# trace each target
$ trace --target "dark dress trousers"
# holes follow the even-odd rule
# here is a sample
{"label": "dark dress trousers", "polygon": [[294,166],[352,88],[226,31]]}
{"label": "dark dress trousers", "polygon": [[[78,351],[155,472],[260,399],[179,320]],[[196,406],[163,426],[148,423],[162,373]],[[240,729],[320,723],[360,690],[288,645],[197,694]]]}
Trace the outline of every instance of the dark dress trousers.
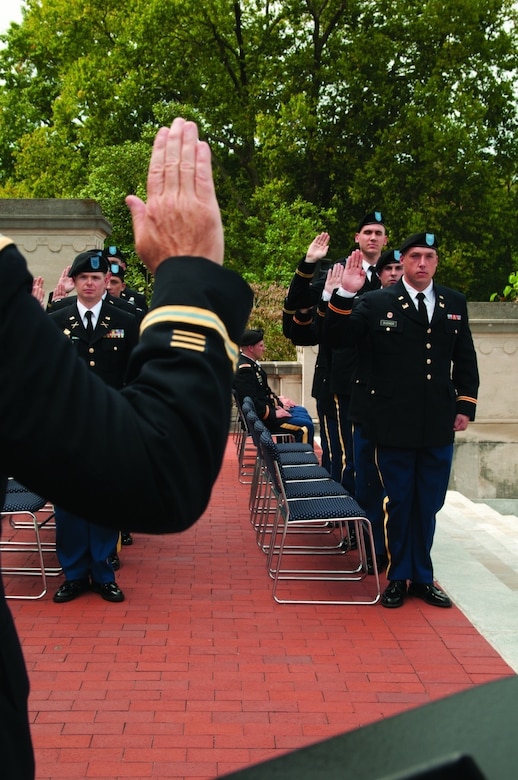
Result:
{"label": "dark dress trousers", "polygon": [[[31,293],[32,279],[24,259],[11,240],[2,236],[0,240],[0,470],[0,498],[3,502],[7,473],[53,502],[94,521],[118,529],[123,521],[128,529],[149,533],[180,532],[194,523],[206,507],[223,458],[229,430],[232,380],[238,357],[238,343],[247,323],[253,297],[250,289],[238,275],[203,258],[170,258],[158,266],[151,308],[141,326],[141,341],[132,353],[127,386],[120,392],[106,385],[78,358],[74,345],[57,328]],[[27,712],[28,683],[23,658],[0,580],[0,749],[3,780],[33,780],[34,767]],[[123,463],[125,480],[113,480],[113,465]],[[85,469],[95,489],[84,490]],[[80,451],[84,468],[76,468]]]}

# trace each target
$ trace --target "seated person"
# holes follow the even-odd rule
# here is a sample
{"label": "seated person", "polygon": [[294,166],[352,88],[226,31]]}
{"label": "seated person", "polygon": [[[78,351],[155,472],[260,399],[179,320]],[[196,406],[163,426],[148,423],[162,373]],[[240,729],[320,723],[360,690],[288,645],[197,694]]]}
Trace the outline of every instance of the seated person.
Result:
{"label": "seated person", "polygon": [[269,386],[266,373],[258,362],[263,356],[265,349],[262,329],[246,330],[241,341],[241,349],[237,370],[234,377],[234,388],[241,404],[247,395],[252,399],[259,417],[273,433],[294,434],[296,441],[313,444],[314,430],[313,422],[305,407],[299,406],[289,399],[275,395]]}

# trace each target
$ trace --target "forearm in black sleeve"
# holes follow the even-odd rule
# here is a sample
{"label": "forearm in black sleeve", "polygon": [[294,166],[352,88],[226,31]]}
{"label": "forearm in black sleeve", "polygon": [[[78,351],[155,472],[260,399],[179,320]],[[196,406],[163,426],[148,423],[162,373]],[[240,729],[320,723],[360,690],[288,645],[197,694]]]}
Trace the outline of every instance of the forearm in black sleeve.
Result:
{"label": "forearm in black sleeve", "polygon": [[314,272],[316,267],[314,263],[308,263],[304,258],[299,264],[290,284],[287,296],[285,300],[285,308],[292,310],[310,308],[317,304],[321,296],[325,278],[323,273],[318,280],[313,281]]}
{"label": "forearm in black sleeve", "polygon": [[162,263],[157,270],[152,308],[141,325],[141,339],[131,358],[127,385],[120,393],[108,387],[78,358],[69,339],[59,332],[31,293],[32,279],[18,250],[4,239],[0,246],[0,471],[10,474],[51,501],[98,523],[152,533],[180,531],[190,526],[205,509],[222,461],[229,427],[232,378],[238,355],[238,343],[247,321],[253,294],[239,276],[202,258],[173,258]]}

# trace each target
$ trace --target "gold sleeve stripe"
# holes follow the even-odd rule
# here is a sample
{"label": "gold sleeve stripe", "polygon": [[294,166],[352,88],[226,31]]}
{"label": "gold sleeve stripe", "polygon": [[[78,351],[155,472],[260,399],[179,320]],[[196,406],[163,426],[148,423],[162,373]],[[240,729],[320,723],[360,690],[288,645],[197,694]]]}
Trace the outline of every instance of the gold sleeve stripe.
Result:
{"label": "gold sleeve stripe", "polygon": [[470,403],[477,404],[477,399],[472,397],[466,396],[458,396],[456,400],[459,401],[465,401]]}
{"label": "gold sleeve stripe", "polygon": [[204,352],[206,345],[206,339],[205,335],[184,331],[179,329],[175,329],[172,334],[170,346],[180,348],[189,349],[200,352]]}
{"label": "gold sleeve stripe", "polygon": [[282,312],[288,315],[293,315],[296,313],[296,309],[291,310],[284,307]]}
{"label": "gold sleeve stripe", "polygon": [[173,337],[183,341],[191,343],[195,346],[204,346],[206,342],[206,338],[204,334],[195,333],[178,329],[173,330]]}
{"label": "gold sleeve stripe", "polygon": [[205,338],[202,343],[193,343],[189,341],[178,338],[177,334],[173,332],[173,336],[170,342],[170,346],[176,348],[180,348],[187,349],[191,351],[202,352],[205,350]]}
{"label": "gold sleeve stripe", "polygon": [[351,314],[352,310],[353,309],[345,310],[335,307],[330,301],[328,305],[329,310],[341,315],[345,315],[347,316]]}
{"label": "gold sleeve stripe", "polygon": [[155,325],[167,323],[182,324],[188,327],[196,326],[215,331],[223,341],[227,355],[235,370],[239,355],[238,345],[230,340],[225,326],[219,317],[211,311],[201,308],[176,305],[169,305],[150,310],[143,319],[140,328],[140,336],[146,329]]}
{"label": "gold sleeve stripe", "polygon": [[313,277],[314,272],[308,273],[304,273],[297,269],[296,274],[297,275],[305,279],[312,279]]}
{"label": "gold sleeve stripe", "polygon": [[7,237],[0,234],[0,251],[1,251],[8,246],[14,244],[13,240]]}
{"label": "gold sleeve stripe", "polygon": [[301,326],[308,326],[312,324],[312,320],[303,321],[299,320],[295,315],[293,318],[294,323]]}

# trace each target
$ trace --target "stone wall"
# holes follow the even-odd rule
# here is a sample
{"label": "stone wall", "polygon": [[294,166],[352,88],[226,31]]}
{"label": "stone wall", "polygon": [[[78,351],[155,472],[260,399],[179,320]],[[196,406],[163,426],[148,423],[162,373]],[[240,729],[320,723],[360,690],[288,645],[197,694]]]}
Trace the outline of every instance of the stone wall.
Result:
{"label": "stone wall", "polygon": [[14,240],[26,259],[31,273],[44,278],[46,293],[52,291],[63,269],[71,264],[76,255],[85,250],[103,248],[106,239],[111,233],[111,225],[103,216],[99,204],[89,199],[0,199],[0,232]]}
{"label": "stone wall", "polygon": [[472,499],[518,499],[518,409],[516,389],[518,385],[518,303],[469,303],[470,322],[476,348],[481,382],[478,401],[476,421],[470,424],[467,431],[457,436],[450,487]]}

